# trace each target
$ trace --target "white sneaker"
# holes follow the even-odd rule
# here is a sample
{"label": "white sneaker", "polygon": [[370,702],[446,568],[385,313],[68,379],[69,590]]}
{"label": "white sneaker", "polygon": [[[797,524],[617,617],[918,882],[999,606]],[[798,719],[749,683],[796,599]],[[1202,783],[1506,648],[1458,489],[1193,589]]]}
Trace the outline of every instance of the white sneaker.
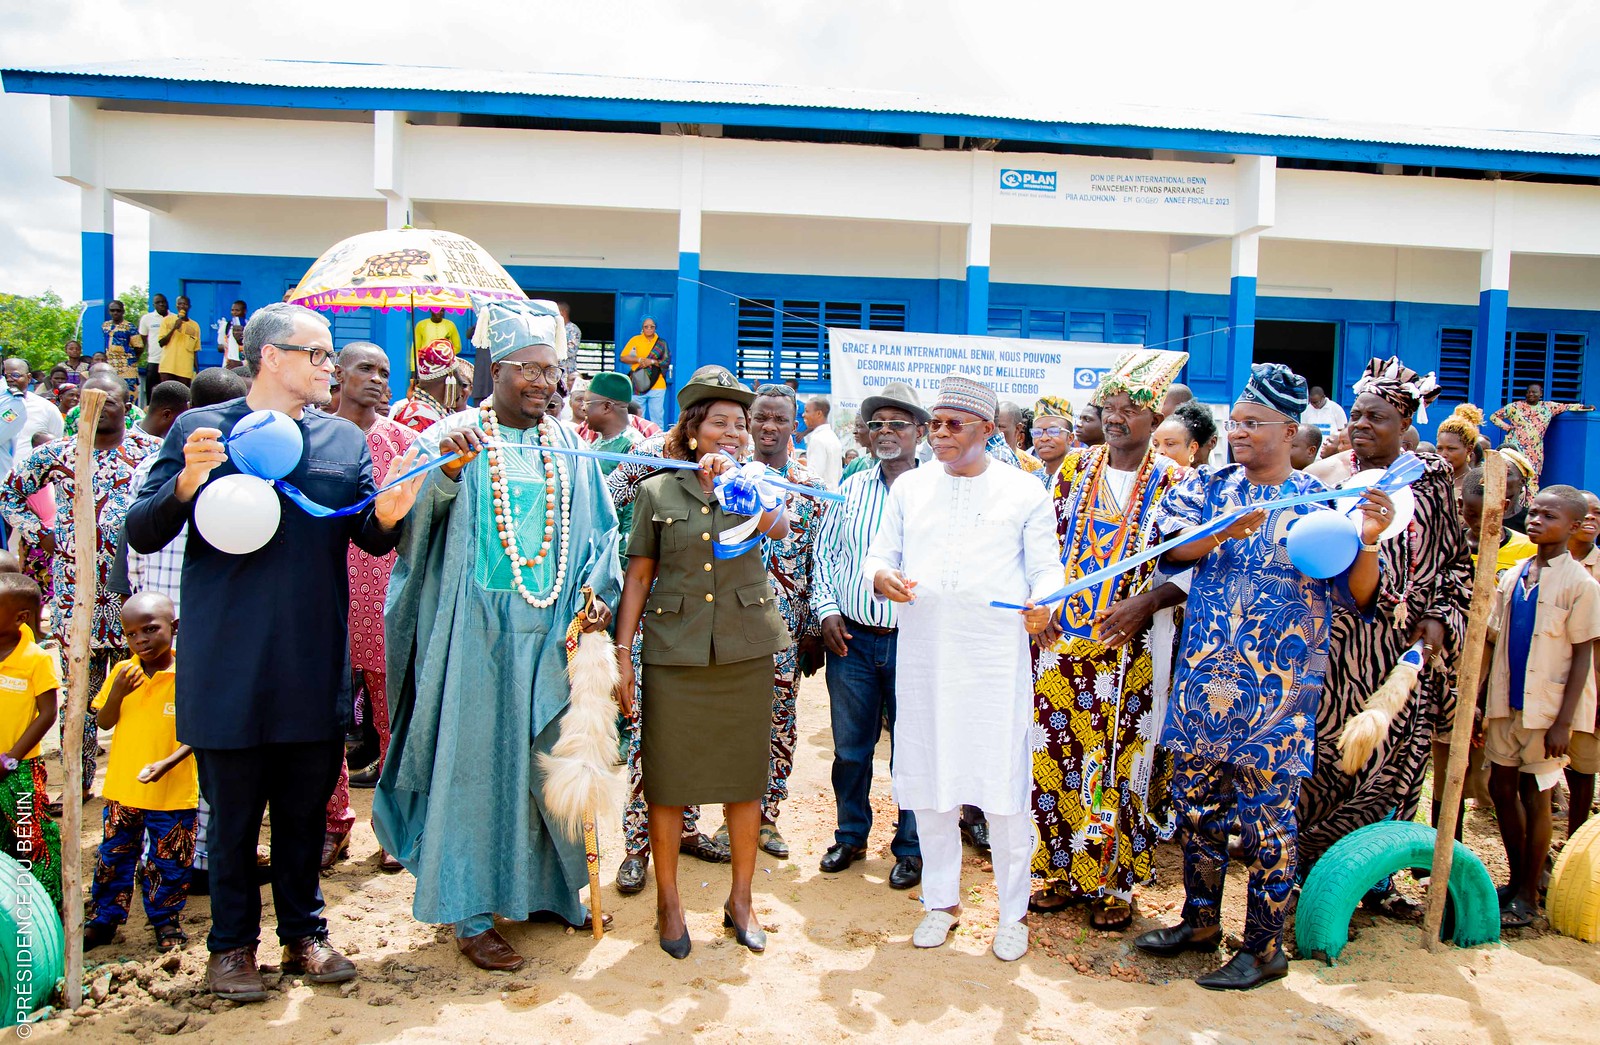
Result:
{"label": "white sneaker", "polygon": [[945,911],[935,910],[927,913],[913,934],[912,941],[914,946],[920,948],[936,948],[945,943],[950,931],[960,921],[957,917]]}
{"label": "white sneaker", "polygon": [[992,947],[994,955],[1003,961],[1015,961],[1024,956],[1029,948],[1029,930],[1026,924],[1019,921],[1002,926],[997,930]]}

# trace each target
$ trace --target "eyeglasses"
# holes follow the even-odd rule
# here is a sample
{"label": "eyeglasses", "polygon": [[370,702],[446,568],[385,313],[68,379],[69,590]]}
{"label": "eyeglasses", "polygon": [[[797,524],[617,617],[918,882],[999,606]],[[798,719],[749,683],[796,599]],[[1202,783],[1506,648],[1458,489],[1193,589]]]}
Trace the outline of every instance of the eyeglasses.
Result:
{"label": "eyeglasses", "polygon": [[525,380],[532,382],[542,379],[546,384],[557,385],[564,376],[565,372],[561,366],[542,366],[533,362],[523,362],[521,363],[505,363],[501,365],[515,366],[519,368]]}
{"label": "eyeglasses", "polygon": [[[870,433],[875,434],[887,431],[897,434],[901,434],[916,427],[914,422],[901,419],[893,420],[875,420],[866,422],[865,426]],[[954,422],[958,425],[965,422]]]}
{"label": "eyeglasses", "polygon": [[768,383],[758,386],[754,393],[759,397],[777,396],[793,399],[797,398],[796,391],[785,384]]}
{"label": "eyeglasses", "polygon": [[1050,426],[1045,428],[1035,427],[1030,429],[1031,436],[1036,439],[1046,436],[1057,438],[1063,438],[1070,434],[1070,430],[1060,426]]}
{"label": "eyeglasses", "polygon": [[1261,421],[1253,419],[1238,421],[1227,419],[1221,423],[1226,432],[1244,431],[1251,434],[1256,433],[1261,427],[1270,426],[1297,424],[1297,422],[1287,421]]}
{"label": "eyeglasses", "polygon": [[272,346],[284,351],[300,352],[307,354],[310,364],[314,367],[321,367],[335,354],[333,348],[316,347],[292,344],[275,344]]}
{"label": "eyeglasses", "polygon": [[946,420],[935,418],[928,423],[929,433],[936,434],[947,430],[953,435],[958,435],[967,427],[981,423],[976,421],[954,420]]}

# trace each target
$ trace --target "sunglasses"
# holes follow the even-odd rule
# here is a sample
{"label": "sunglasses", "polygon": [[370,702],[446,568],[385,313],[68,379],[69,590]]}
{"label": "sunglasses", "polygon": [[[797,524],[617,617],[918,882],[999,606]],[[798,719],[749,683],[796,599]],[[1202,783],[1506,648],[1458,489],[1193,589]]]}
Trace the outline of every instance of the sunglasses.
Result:
{"label": "sunglasses", "polygon": [[876,434],[887,431],[897,434],[903,433],[916,427],[914,422],[900,419],[892,420],[875,420],[866,422],[865,426],[869,433]]}
{"label": "sunglasses", "polygon": [[945,420],[934,418],[928,424],[928,429],[931,434],[937,434],[947,430],[953,435],[959,435],[962,431],[971,426],[975,426],[982,423],[976,420],[971,421],[961,420]]}
{"label": "sunglasses", "polygon": [[775,396],[796,399],[796,394],[795,390],[784,384],[767,383],[760,386],[755,390],[755,394],[759,397]]}

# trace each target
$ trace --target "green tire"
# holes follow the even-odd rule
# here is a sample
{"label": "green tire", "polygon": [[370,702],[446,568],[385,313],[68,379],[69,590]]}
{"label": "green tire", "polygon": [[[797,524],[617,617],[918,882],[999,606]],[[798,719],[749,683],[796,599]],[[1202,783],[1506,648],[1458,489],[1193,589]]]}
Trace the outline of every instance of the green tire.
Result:
{"label": "green tire", "polygon": [[[1365,894],[1381,880],[1405,868],[1431,868],[1436,834],[1433,828],[1417,823],[1384,821],[1355,830],[1328,849],[1304,882],[1295,915],[1296,943],[1301,958],[1319,957],[1331,965],[1347,945],[1350,918]],[[1464,948],[1500,941],[1500,913],[1493,881],[1480,860],[1461,843],[1456,841],[1448,890],[1455,915],[1454,943]]]}
{"label": "green tire", "polygon": [[4,1012],[0,1014],[0,1027],[14,1026],[24,1016],[48,1003],[64,976],[65,947],[62,922],[45,888],[19,862],[0,852],[0,975],[3,979]]}

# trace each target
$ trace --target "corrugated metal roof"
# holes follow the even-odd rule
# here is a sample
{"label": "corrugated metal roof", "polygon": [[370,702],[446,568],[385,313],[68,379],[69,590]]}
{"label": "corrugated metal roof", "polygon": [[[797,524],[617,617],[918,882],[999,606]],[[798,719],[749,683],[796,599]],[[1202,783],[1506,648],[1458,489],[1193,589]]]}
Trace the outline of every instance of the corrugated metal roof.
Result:
{"label": "corrugated metal roof", "polygon": [[150,63],[140,60],[59,66],[17,66],[14,71],[54,76],[118,78],[307,89],[365,89],[744,106],[872,113],[918,114],[1026,121],[1035,123],[1143,128],[1566,156],[1600,156],[1600,137],[1549,132],[1415,126],[1266,114],[1230,114],[1178,107],[1157,107],[1067,100],[953,99],[896,91],[681,80],[589,74],[473,70],[439,67],[268,60],[199,58],[163,59],[160,76],[152,76]]}

